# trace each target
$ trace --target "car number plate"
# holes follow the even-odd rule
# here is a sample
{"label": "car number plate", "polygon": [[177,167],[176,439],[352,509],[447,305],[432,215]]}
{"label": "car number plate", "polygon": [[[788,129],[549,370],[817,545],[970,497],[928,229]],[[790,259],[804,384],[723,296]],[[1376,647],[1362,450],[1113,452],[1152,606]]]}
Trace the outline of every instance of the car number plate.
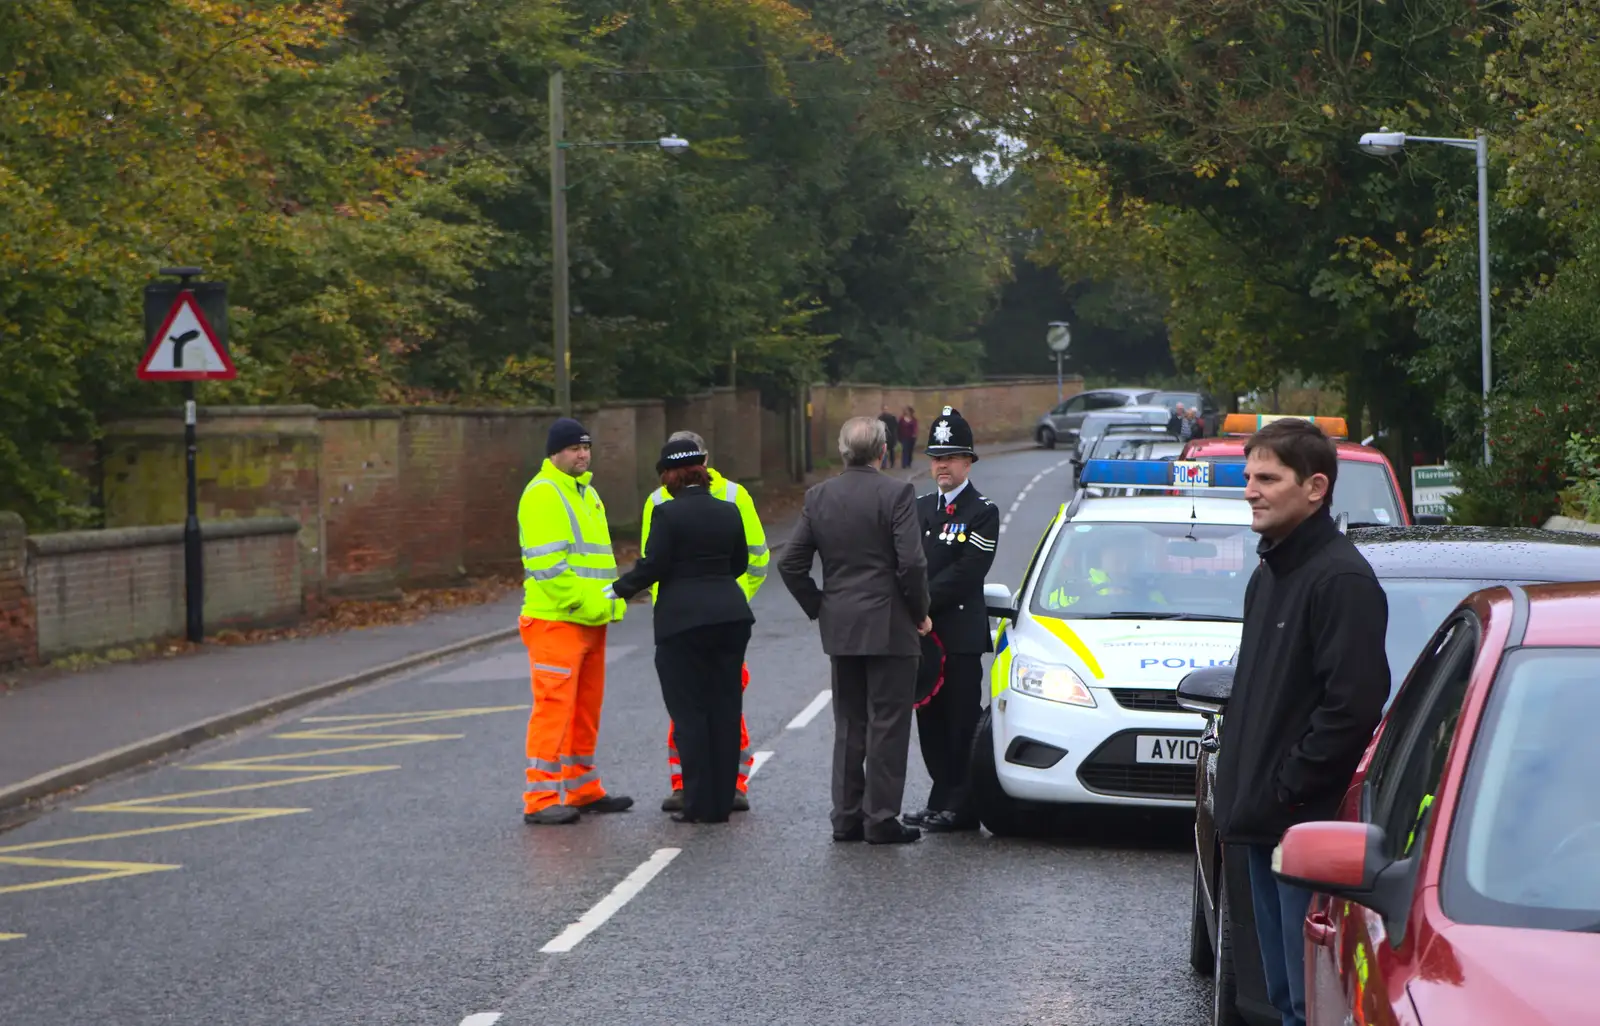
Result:
{"label": "car number plate", "polygon": [[1150,735],[1137,735],[1136,740],[1136,755],[1138,763],[1192,763],[1197,760],[1200,752],[1200,738],[1184,736]]}

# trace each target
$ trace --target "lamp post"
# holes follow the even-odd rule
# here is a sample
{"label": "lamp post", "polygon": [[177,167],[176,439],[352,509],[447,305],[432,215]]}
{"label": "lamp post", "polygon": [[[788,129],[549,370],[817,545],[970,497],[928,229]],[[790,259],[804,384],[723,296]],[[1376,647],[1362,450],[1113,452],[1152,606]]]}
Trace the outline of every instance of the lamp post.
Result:
{"label": "lamp post", "polygon": [[569,264],[567,233],[565,156],[567,149],[583,147],[656,146],[669,154],[680,154],[689,148],[689,141],[674,135],[654,139],[587,142],[574,142],[565,139],[563,74],[559,69],[550,72],[549,89],[550,177],[552,245],[552,300],[556,404],[564,416],[571,416],[569,329],[570,325]]}
{"label": "lamp post", "polygon": [[1492,460],[1489,438],[1489,397],[1491,386],[1491,343],[1488,214],[1488,137],[1480,132],[1472,139],[1412,136],[1402,132],[1380,131],[1361,135],[1359,144],[1363,151],[1374,155],[1387,156],[1399,154],[1409,142],[1432,143],[1474,151],[1476,156],[1480,295],[1480,311],[1483,441],[1484,462],[1487,466]]}
{"label": "lamp post", "polygon": [[1055,353],[1058,384],[1058,404],[1064,401],[1064,390],[1062,366],[1063,357],[1070,344],[1070,327],[1068,323],[1063,321],[1049,322],[1046,339],[1048,347]]}

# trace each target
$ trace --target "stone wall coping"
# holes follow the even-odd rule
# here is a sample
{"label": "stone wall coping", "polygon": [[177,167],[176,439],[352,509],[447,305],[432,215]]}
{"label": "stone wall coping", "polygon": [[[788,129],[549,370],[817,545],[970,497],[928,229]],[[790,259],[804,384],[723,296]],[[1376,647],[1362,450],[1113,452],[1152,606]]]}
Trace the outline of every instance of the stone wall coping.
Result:
{"label": "stone wall coping", "polygon": [[[182,543],[184,531],[182,524],[166,525],[63,532],[29,536],[27,541],[30,552],[37,556],[52,556],[94,551],[149,547]],[[232,538],[298,534],[302,529],[301,522],[282,515],[209,521],[201,524],[202,539],[207,541]]]}
{"label": "stone wall coping", "polygon": [[1600,534],[1600,523],[1593,523],[1566,516],[1558,515],[1550,518],[1543,526],[1546,530],[1593,534]]}
{"label": "stone wall coping", "polygon": [[25,522],[19,514],[13,512],[0,510],[0,533],[9,532],[20,532],[25,531]]}
{"label": "stone wall coping", "polygon": [[[998,377],[991,379],[947,385],[887,385],[878,383],[841,381],[837,382],[818,381],[810,383],[812,388],[850,388],[921,392],[951,390],[1013,385],[1040,384],[1055,384],[1055,376],[1019,376],[1015,377]],[[1080,375],[1064,375],[1063,382],[1081,383],[1085,379]]]}
{"label": "stone wall coping", "polygon": [[[315,417],[324,412],[318,407],[310,405],[252,406],[215,406],[199,405],[196,414],[201,418],[239,418],[260,417],[269,418],[292,417]],[[113,422],[126,420],[153,419],[165,420],[171,418],[182,419],[184,411],[181,407],[162,407],[141,410],[115,418]]]}

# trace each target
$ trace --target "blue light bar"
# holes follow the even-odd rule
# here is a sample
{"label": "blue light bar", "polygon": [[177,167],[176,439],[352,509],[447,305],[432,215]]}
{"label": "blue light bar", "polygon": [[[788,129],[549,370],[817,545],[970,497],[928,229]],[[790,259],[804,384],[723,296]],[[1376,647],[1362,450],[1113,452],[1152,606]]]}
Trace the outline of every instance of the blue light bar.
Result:
{"label": "blue light bar", "polygon": [[1242,490],[1245,486],[1245,465],[1241,463],[1177,460],[1140,460],[1092,459],[1085,462],[1077,483],[1081,486],[1153,489],[1188,488],[1231,489]]}

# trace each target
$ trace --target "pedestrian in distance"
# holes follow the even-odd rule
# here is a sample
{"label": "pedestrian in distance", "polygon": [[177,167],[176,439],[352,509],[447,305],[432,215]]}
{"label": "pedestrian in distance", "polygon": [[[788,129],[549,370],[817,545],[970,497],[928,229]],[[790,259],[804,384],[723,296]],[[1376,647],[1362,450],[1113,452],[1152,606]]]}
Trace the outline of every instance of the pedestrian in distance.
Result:
{"label": "pedestrian in distance", "polygon": [[1187,412],[1183,403],[1177,402],[1173,408],[1166,426],[1166,432],[1176,438],[1183,440],[1182,435],[1183,427],[1187,420]]}
{"label": "pedestrian in distance", "polygon": [[[709,490],[714,497],[733,503],[741,515],[750,564],[737,581],[751,603],[766,579],[770,558],[763,527],[749,491],[720,474],[710,463],[710,452],[701,436],[691,431],[678,431],[669,436],[668,442],[688,441],[707,453],[706,471],[709,477]],[[749,778],[754,766],[747,724],[742,714],[740,720],[740,760],[732,811],[749,811]],[[660,806],[664,812],[682,811],[684,798],[680,754],[676,745],[675,727],[670,723],[667,744],[670,793]],[[642,514],[641,549],[648,546],[655,510],[674,496],[663,486],[657,488],[646,500]],[[747,664],[741,670],[741,687],[747,689],[750,678]],[[658,598],[658,585],[651,585],[652,603]]]}
{"label": "pedestrian in distance", "polygon": [[969,480],[970,469],[977,458],[971,426],[949,405],[931,425],[926,451],[937,490],[917,500],[922,545],[928,565],[929,614],[933,628],[922,644],[923,677],[935,681],[931,694],[916,710],[918,740],[932,784],[925,808],[904,818],[907,823],[935,833],[978,829],[979,822],[970,802],[969,769],[973,739],[981,712],[982,655],[993,649],[983,587],[995,556],[1000,518],[998,510]]}
{"label": "pedestrian in distance", "polygon": [[[819,620],[822,646],[831,659],[835,733],[832,780],[832,824],[834,841],[897,844],[916,841],[921,833],[900,821],[922,634],[933,628],[928,616],[927,564],[918,533],[914,487],[875,468],[886,447],[885,426],[873,417],[855,417],[843,423],[838,449],[846,467],[839,475],[807,490],[800,518],[779,563],[784,582],[810,619]],[[819,588],[811,575],[814,559],[820,555],[824,587]]]}
{"label": "pedestrian in distance", "polygon": [[1305,1026],[1304,922],[1311,892],[1278,881],[1272,870],[1273,851],[1286,830],[1297,823],[1335,818],[1351,778],[1382,716],[1391,681],[1385,650],[1387,599],[1369,564],[1329,514],[1338,470],[1337,448],[1318,427],[1308,421],[1286,419],[1269,424],[1246,441],[1246,491],[1262,559],[1247,585],[1241,642],[1215,782],[1215,820],[1228,857],[1245,856],[1268,996],[1286,1026]]}
{"label": "pedestrian in distance", "polygon": [[524,794],[524,822],[535,826],[575,823],[583,812],[620,812],[632,807],[633,798],[608,794],[602,785],[595,757],[604,692],[607,626],[624,618],[625,604],[606,593],[617,572],[604,504],[591,482],[591,434],[576,420],[562,417],[553,424],[547,438],[547,458],[522,493],[518,508],[518,527],[525,581],[524,604],[518,627],[530,657],[533,703],[526,735],[526,790]]}
{"label": "pedestrian in distance", "polygon": [[888,404],[883,404],[878,419],[885,426],[887,445],[885,453],[879,465],[881,469],[886,470],[894,468],[896,464],[895,454],[897,443],[899,439],[899,420],[890,410]]}
{"label": "pedestrian in distance", "polygon": [[898,422],[898,432],[902,456],[902,467],[908,469],[911,465],[914,447],[919,437],[919,423],[916,417],[914,408],[908,405],[904,407]]}
{"label": "pedestrian in distance", "polygon": [[1198,408],[1190,408],[1187,414],[1188,432],[1183,441],[1205,437],[1205,423]]}
{"label": "pedestrian in distance", "polygon": [[711,494],[706,451],[686,438],[666,443],[656,466],[663,486],[673,498],[656,509],[650,536],[639,561],[610,587],[610,592],[624,601],[652,586],[659,586],[654,612],[655,661],[665,703],[671,718],[681,765],[684,807],[672,817],[677,822],[724,823],[732,810],[740,764],[742,709],[741,673],[754,619],[739,580],[750,564],[745,529],[738,506]]}

